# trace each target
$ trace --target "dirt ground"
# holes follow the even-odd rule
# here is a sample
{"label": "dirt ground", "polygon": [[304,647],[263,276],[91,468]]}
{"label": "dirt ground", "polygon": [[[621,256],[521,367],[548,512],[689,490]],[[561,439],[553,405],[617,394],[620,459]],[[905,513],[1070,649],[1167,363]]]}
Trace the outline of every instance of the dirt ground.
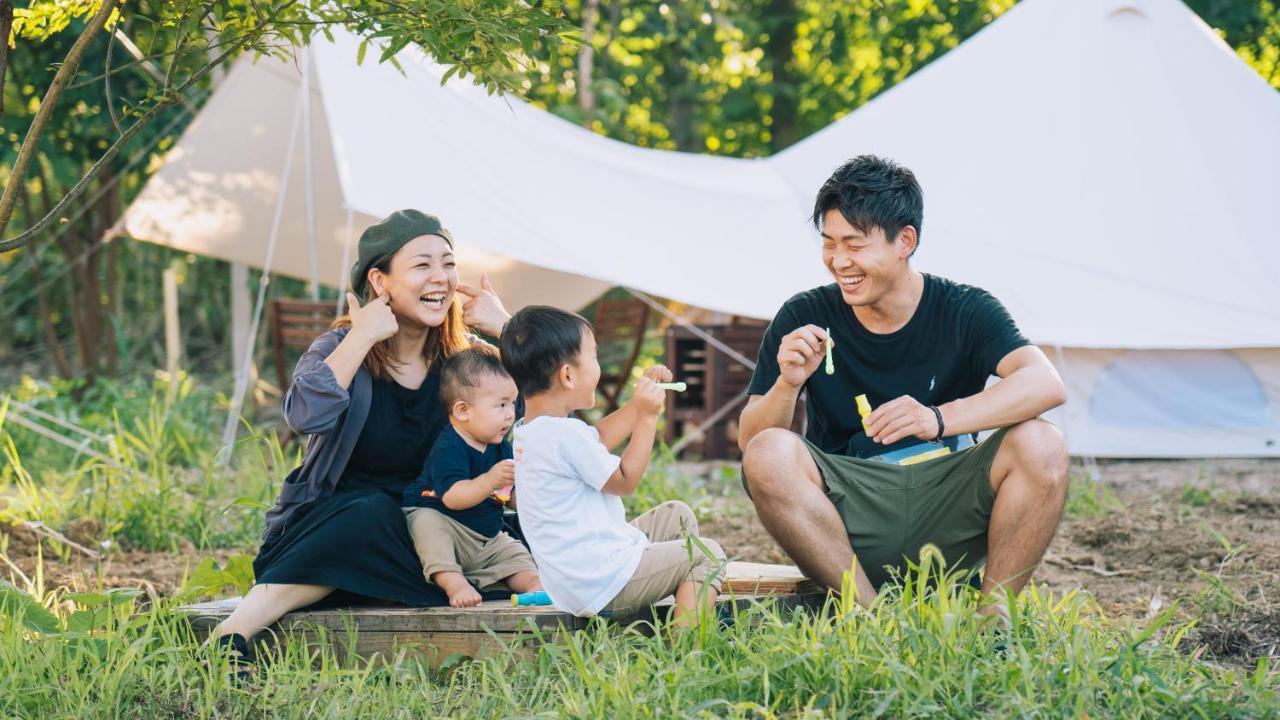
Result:
{"label": "dirt ground", "polygon": [[[1074,470],[1097,481],[1106,507],[1065,517],[1034,581],[1060,594],[1078,588],[1089,592],[1108,615],[1147,618],[1177,602],[1181,617],[1199,619],[1192,639],[1196,647],[1203,644],[1209,657],[1234,664],[1251,665],[1259,656],[1280,659],[1280,460],[1216,460],[1208,461],[1115,461],[1076,466]],[[141,587],[162,595],[179,590],[185,573],[205,554],[193,549],[169,553],[108,550],[100,561],[63,545],[44,542],[43,585],[78,590],[104,585]],[[751,505],[734,482],[720,479],[707,503],[702,534],[719,540],[728,554],[744,560],[777,563],[791,562],[762,527]],[[22,528],[0,528],[0,576],[21,582],[16,571],[35,579],[39,534]],[[70,540],[97,549],[101,531],[87,520],[62,530]],[[701,465],[684,468],[688,472],[724,478],[721,467]],[[218,551],[214,554],[221,563],[236,551]]]}
{"label": "dirt ground", "polygon": [[48,534],[22,527],[0,527],[0,576],[22,587],[40,577],[46,590],[61,587],[74,591],[85,591],[100,587],[136,587],[161,596],[174,595],[182,586],[185,575],[202,559],[211,554],[221,563],[238,551],[224,550],[200,553],[192,546],[178,552],[148,552],[107,547],[102,549],[102,528],[95,520],[75,521],[62,531],[66,539],[100,554],[95,559],[84,552],[50,539]]}
{"label": "dirt ground", "polygon": [[[1230,460],[1200,461],[1114,461],[1076,465],[1074,472],[1091,477],[1115,494],[1111,509],[1065,517],[1034,580],[1057,594],[1080,588],[1090,593],[1110,616],[1149,617],[1177,602],[1182,619],[1198,618],[1194,645],[1204,644],[1208,654],[1221,661],[1250,665],[1262,656],[1280,660],[1280,460]],[[749,504],[734,496],[714,499],[712,515],[704,522],[703,533],[720,541],[727,552],[755,562],[790,562],[764,530]]]}

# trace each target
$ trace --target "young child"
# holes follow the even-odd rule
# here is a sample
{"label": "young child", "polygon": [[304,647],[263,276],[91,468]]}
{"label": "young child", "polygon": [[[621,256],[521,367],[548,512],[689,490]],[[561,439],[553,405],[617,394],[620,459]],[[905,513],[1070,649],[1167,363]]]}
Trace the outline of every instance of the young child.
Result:
{"label": "young child", "polygon": [[523,545],[502,530],[504,505],[511,496],[514,473],[510,443],[504,440],[514,420],[517,388],[491,347],[477,346],[450,356],[441,368],[440,395],[450,421],[434,444],[418,480],[405,489],[403,501],[409,527],[426,578],[446,591],[451,607],[472,607],[483,600],[476,589],[525,592],[542,589],[533,558]]}
{"label": "young child", "polygon": [[[526,401],[526,416],[515,426],[514,448],[522,530],[531,547],[546,590],[556,607],[579,616],[641,608],[675,593],[677,619],[700,607],[712,608],[720,588],[717,571],[725,556],[717,542],[699,537],[696,518],[685,503],[668,502],[627,523],[620,497],[634,492],[648,463],[665,394],[655,383],[671,381],[671,372],[662,366],[649,369],[636,386],[633,398],[624,407],[600,421],[594,429],[571,414],[593,406],[600,373],[594,336],[589,322],[575,314],[549,307],[531,306],[517,312],[501,334],[502,360]],[[608,450],[629,437],[630,442],[620,458]]]}

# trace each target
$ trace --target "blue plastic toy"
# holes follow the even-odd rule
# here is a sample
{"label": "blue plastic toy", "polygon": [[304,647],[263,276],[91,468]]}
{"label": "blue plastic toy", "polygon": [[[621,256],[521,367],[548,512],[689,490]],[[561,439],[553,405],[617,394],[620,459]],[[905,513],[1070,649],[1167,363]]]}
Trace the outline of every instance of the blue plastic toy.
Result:
{"label": "blue plastic toy", "polygon": [[535,591],[511,595],[511,604],[514,606],[548,606],[553,603],[545,591]]}

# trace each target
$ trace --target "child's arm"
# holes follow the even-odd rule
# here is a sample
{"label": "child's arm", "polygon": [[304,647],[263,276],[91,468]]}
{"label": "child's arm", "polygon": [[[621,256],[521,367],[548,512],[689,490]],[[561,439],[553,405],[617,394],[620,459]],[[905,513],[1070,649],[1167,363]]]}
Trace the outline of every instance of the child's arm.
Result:
{"label": "child's arm", "polygon": [[445,506],[453,510],[461,510],[473,507],[486,500],[493,492],[514,482],[514,461],[504,460],[496,464],[488,471],[474,478],[457,481],[443,494],[442,499]]}
{"label": "child's arm", "polygon": [[636,384],[635,393],[630,403],[636,415],[630,442],[623,454],[618,468],[601,489],[604,493],[621,496],[630,495],[635,491],[646,469],[655,441],[658,417],[665,403],[665,391],[657,387],[654,381],[646,377]]}
{"label": "child's arm", "polygon": [[[595,426],[602,444],[611,451],[623,442],[635,429],[638,418],[634,404],[635,399],[634,394],[632,400],[625,404],[616,411],[601,419]],[[654,365],[644,371],[642,377],[657,383],[671,382],[674,374],[664,365]]]}

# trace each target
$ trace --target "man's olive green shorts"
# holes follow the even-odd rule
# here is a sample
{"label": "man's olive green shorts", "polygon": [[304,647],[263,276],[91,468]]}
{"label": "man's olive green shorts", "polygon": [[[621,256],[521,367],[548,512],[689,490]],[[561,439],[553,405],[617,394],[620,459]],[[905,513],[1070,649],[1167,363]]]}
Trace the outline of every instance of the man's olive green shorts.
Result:
{"label": "man's olive green shorts", "polygon": [[904,466],[826,453],[805,440],[824,480],[827,494],[843,520],[852,549],[872,584],[878,588],[892,579],[890,568],[904,572],[907,561],[918,562],[920,549],[930,542],[940,550],[949,568],[975,570],[986,561],[988,528],[995,497],[990,484],[990,468],[1007,429],[1000,429],[978,445],[919,464]]}

